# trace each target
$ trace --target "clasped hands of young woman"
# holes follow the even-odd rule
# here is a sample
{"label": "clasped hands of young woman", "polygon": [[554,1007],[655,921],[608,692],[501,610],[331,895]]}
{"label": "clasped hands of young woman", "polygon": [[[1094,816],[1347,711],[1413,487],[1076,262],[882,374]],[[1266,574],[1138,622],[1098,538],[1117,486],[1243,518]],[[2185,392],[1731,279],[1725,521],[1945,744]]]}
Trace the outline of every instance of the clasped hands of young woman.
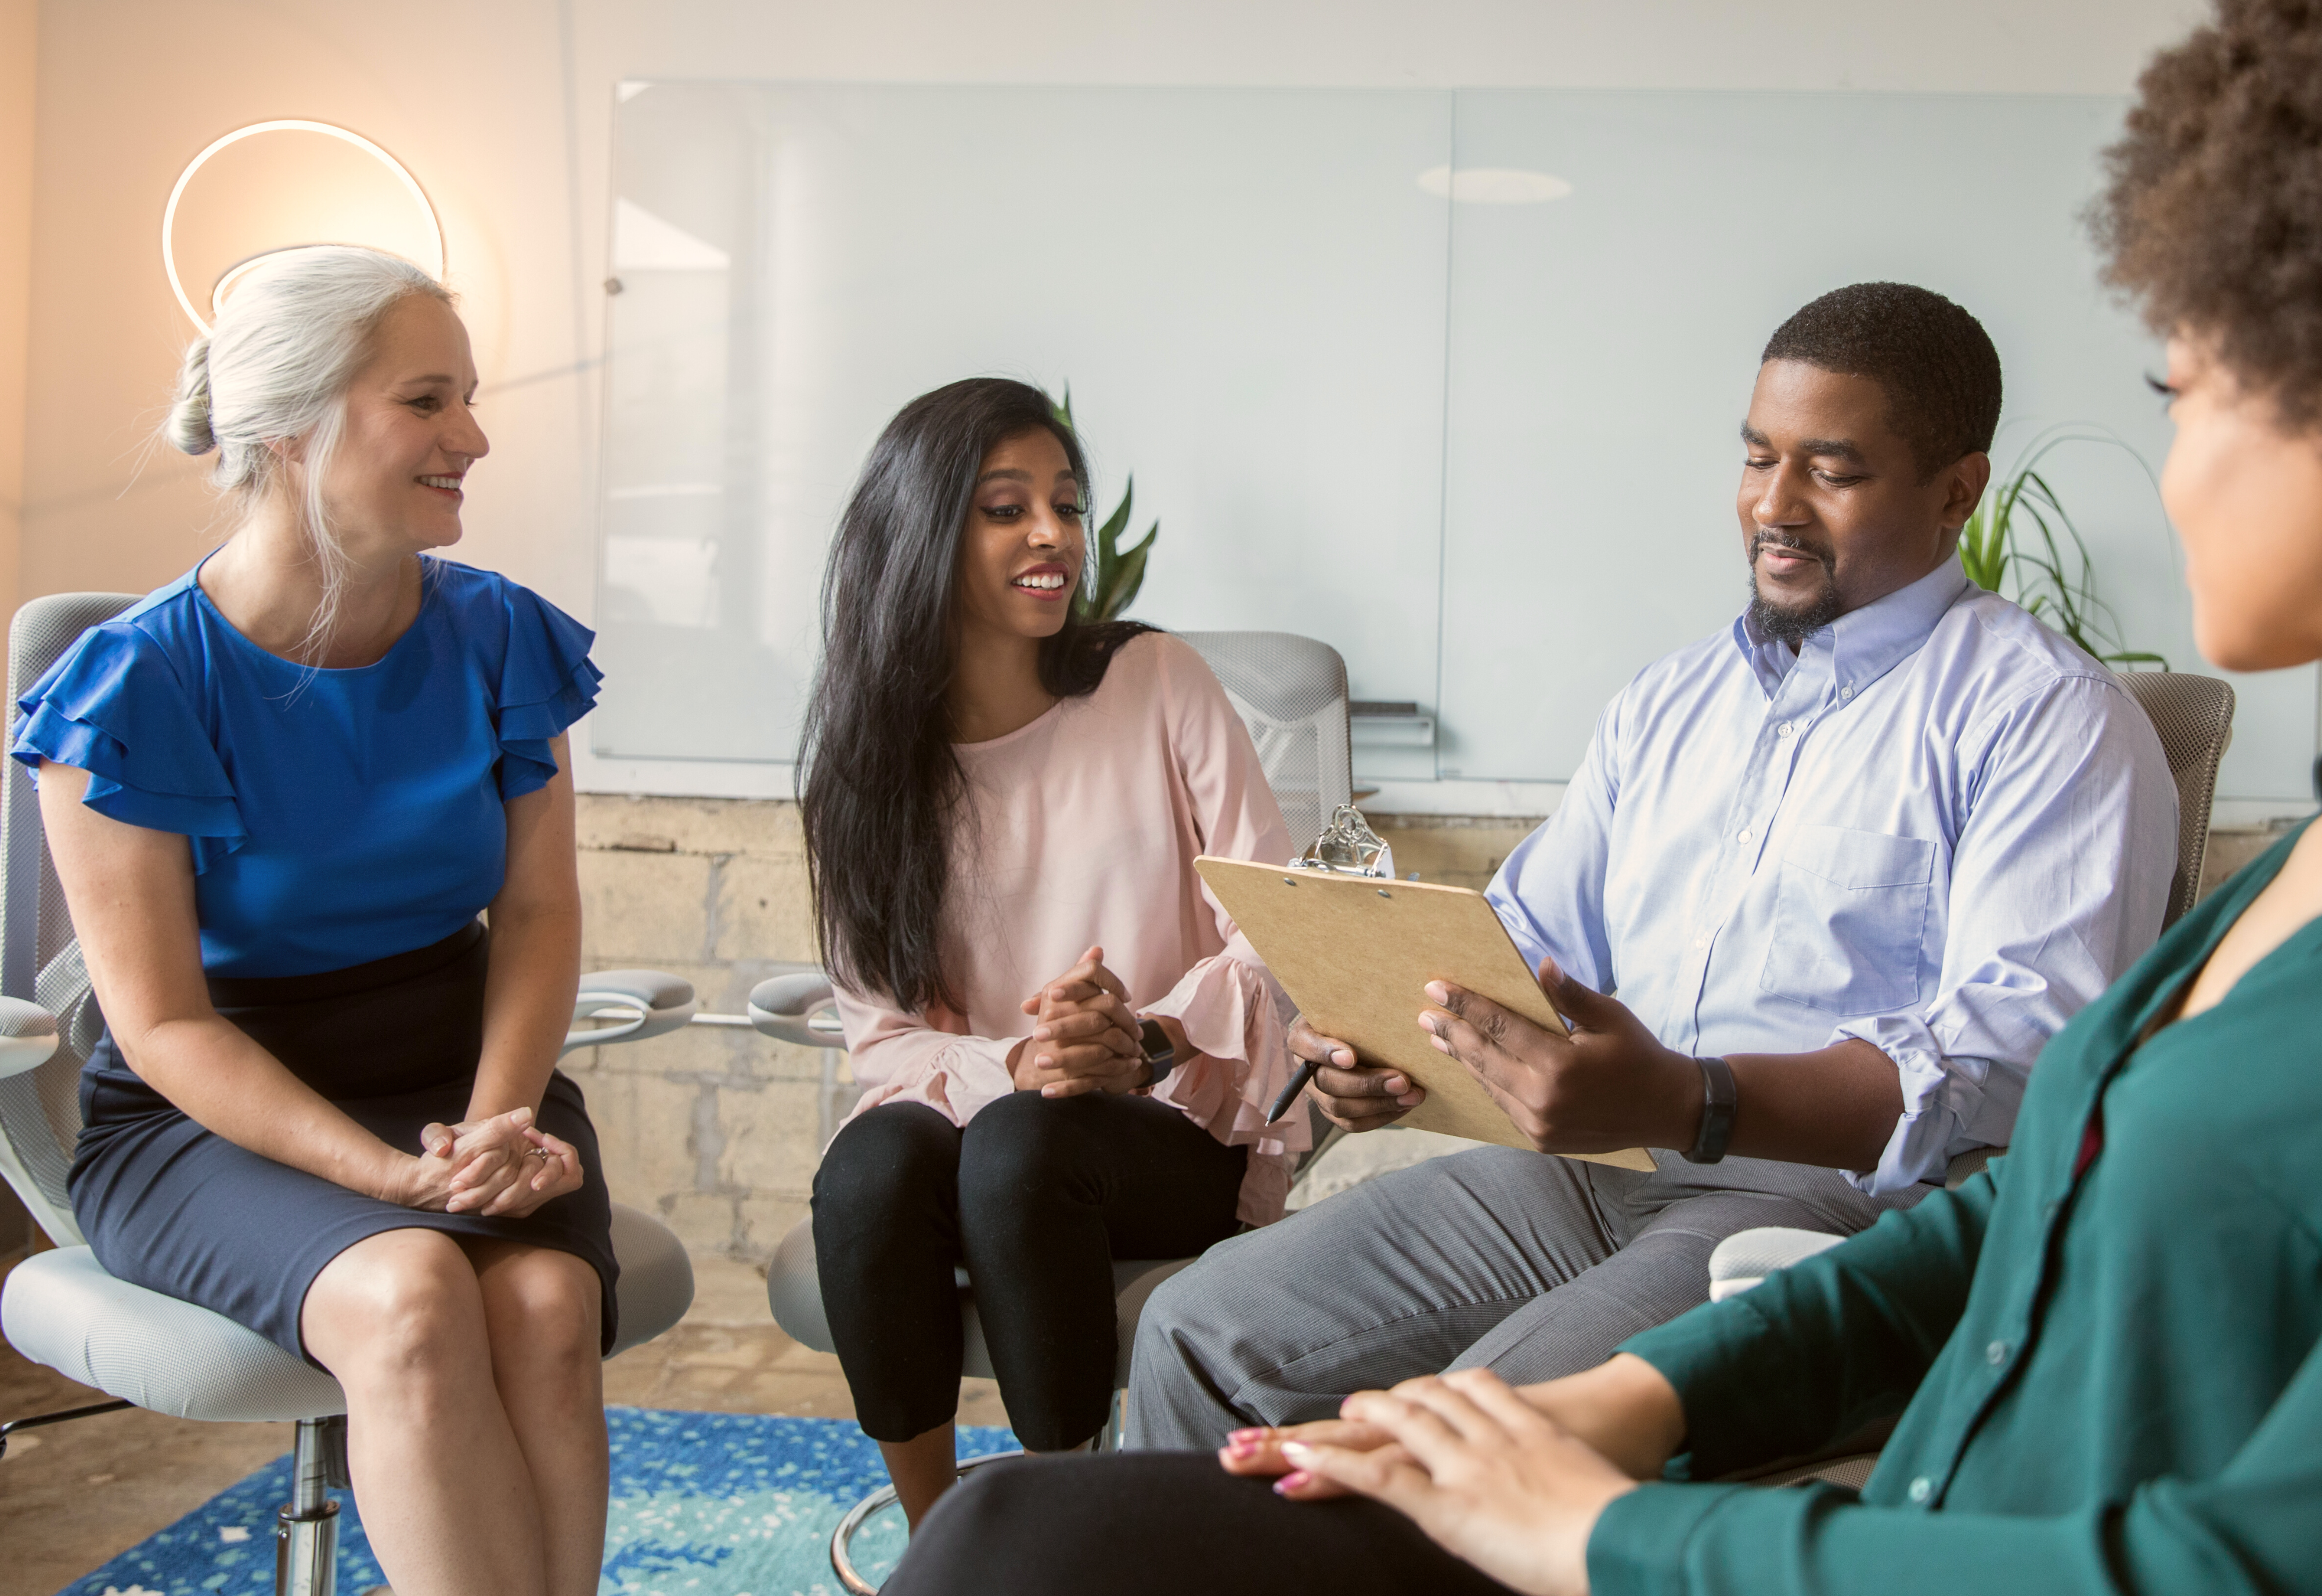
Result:
{"label": "clasped hands of young woman", "polygon": [[[1122,1094],[1142,1088],[1147,1072],[1140,1039],[1141,1021],[1129,1008],[1126,986],[1104,965],[1102,946],[1092,946],[1074,967],[1021,1003],[1022,1011],[1038,1019],[1033,1034],[1011,1048],[1009,1065],[1018,1090],[1038,1090],[1052,1099],[1095,1091]],[[1183,1063],[1184,1045],[1173,1031]]]}
{"label": "clasped hands of young woman", "polygon": [[1532,1596],[1583,1596],[1588,1587],[1586,1550],[1596,1519],[1609,1502],[1659,1473],[1684,1440],[1683,1413],[1674,1390],[1650,1364],[1624,1354],[1586,1373],[1515,1389],[1487,1370],[1472,1369],[1403,1382],[1389,1391],[1362,1391],[1345,1400],[1339,1419],[1234,1432],[1218,1456],[1230,1474],[1275,1479],[1275,1492],[1295,1502],[1362,1494],[1406,1514],[1435,1542],[1506,1585]]}
{"label": "clasped hands of young woman", "polygon": [[450,1126],[432,1122],[422,1131],[422,1152],[416,1157],[402,1158],[394,1177],[399,1183],[383,1196],[404,1208],[495,1218],[524,1218],[555,1198],[581,1188],[582,1175],[577,1152],[571,1145],[535,1127],[532,1108],[521,1107],[499,1115]]}

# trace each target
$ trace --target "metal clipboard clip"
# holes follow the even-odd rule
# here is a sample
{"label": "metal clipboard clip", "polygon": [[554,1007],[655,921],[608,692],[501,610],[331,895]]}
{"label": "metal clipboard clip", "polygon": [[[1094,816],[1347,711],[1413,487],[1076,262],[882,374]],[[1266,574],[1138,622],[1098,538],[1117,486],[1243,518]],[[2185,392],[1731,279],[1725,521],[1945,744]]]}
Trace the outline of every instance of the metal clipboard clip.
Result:
{"label": "metal clipboard clip", "polygon": [[1299,858],[1291,861],[1286,868],[1392,880],[1395,875],[1391,846],[1377,835],[1355,807],[1349,804],[1338,806],[1326,826]]}

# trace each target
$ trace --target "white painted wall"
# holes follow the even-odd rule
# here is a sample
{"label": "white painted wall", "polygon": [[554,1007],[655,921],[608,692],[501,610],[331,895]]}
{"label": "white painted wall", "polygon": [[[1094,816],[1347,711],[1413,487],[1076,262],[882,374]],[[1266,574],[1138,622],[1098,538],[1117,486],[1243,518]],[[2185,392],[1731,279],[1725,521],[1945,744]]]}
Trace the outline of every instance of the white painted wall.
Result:
{"label": "white painted wall", "polygon": [[[15,583],[23,483],[24,416],[30,301],[38,15],[38,0],[0,0],[0,615],[13,612],[16,603]],[[6,1220],[0,1218],[0,1251],[10,1245]]]}

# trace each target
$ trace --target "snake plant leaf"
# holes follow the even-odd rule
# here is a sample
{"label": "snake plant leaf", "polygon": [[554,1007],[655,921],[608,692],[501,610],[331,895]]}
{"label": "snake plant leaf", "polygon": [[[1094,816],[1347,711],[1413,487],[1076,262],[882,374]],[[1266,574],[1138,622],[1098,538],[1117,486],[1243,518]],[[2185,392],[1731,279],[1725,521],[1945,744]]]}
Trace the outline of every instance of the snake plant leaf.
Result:
{"label": "snake plant leaf", "polygon": [[[1075,613],[1084,621],[1102,622],[1118,618],[1134,600],[1141,586],[1147,558],[1157,537],[1158,521],[1150,525],[1143,540],[1124,554],[1120,549],[1120,540],[1129,528],[1133,516],[1134,475],[1125,480],[1122,499],[1090,538],[1085,579],[1073,599]],[[1052,415],[1058,424],[1076,437],[1068,384],[1061,399],[1051,401]]]}
{"label": "snake plant leaf", "polygon": [[1134,482],[1133,473],[1124,483],[1124,496],[1120,505],[1099,530],[1096,543],[1101,555],[1101,563],[1108,563],[1118,557],[1118,541],[1121,533],[1126,530],[1130,518],[1133,502]]}
{"label": "snake plant leaf", "polygon": [[1098,618],[1105,621],[1118,618],[1133,603],[1141,586],[1149,553],[1157,537],[1157,521],[1140,542],[1121,556],[1102,597]]}

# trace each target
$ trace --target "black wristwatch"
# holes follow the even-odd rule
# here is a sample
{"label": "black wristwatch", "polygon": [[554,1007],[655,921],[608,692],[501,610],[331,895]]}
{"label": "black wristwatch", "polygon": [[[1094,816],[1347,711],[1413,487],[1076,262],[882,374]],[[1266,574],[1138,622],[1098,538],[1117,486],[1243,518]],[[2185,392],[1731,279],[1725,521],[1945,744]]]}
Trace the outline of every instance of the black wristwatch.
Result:
{"label": "black wristwatch", "polygon": [[1148,1090],[1160,1084],[1174,1068],[1175,1058],[1174,1047],[1165,1028],[1156,1021],[1148,1018],[1143,1021],[1140,1027],[1140,1041],[1145,1061],[1151,1073],[1144,1087]]}
{"label": "black wristwatch", "polygon": [[1712,1056],[1696,1059],[1703,1075],[1704,1099],[1702,1116],[1694,1145],[1682,1155],[1691,1163],[1705,1164],[1720,1162],[1726,1154],[1735,1117],[1738,1097],[1734,1076],[1725,1059]]}

